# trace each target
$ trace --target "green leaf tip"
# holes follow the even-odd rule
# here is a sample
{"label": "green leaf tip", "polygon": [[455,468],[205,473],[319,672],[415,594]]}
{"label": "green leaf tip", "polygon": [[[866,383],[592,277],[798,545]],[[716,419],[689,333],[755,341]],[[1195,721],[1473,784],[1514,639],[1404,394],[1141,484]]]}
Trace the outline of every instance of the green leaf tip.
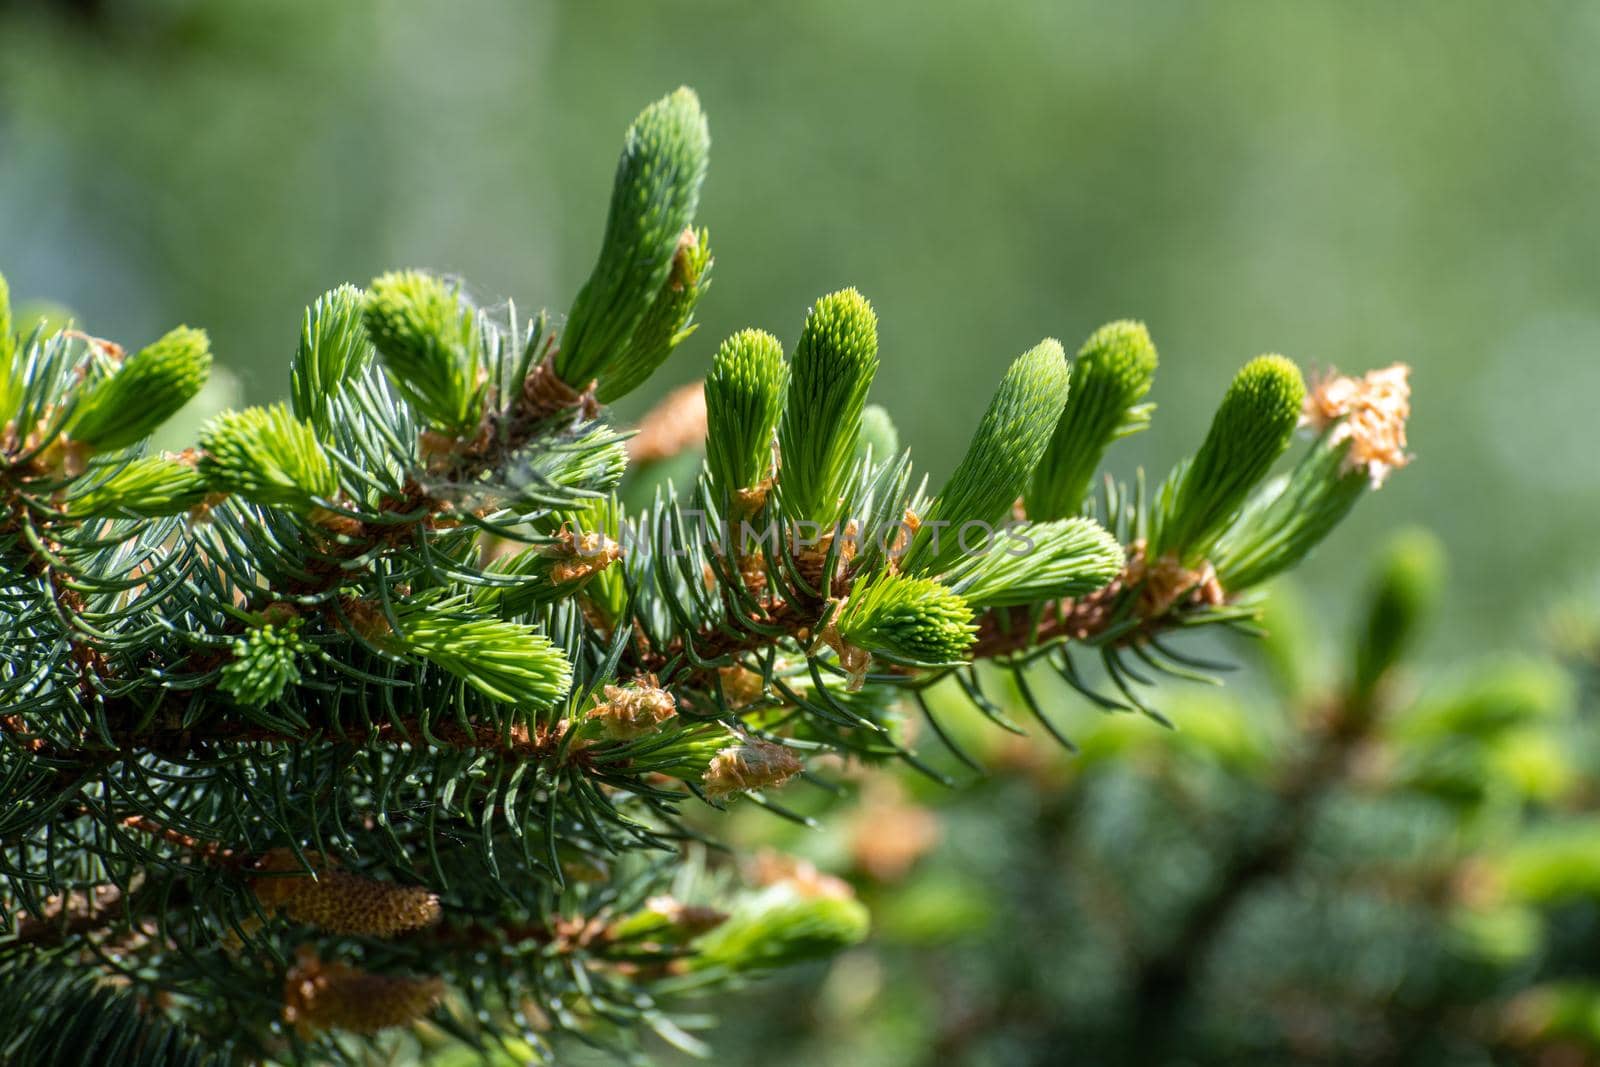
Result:
{"label": "green leaf tip", "polygon": [[771,474],[773,436],[782,412],[788,369],[780,342],[769,333],[748,328],[727,339],[718,350],[704,384],[707,423],[706,460],[714,485],[728,496],[759,487]]}
{"label": "green leaf tip", "polygon": [[1236,374],[1215,414],[1207,436],[1193,458],[1176,470],[1162,490],[1161,521],[1151,556],[1175,555],[1182,563],[1196,563],[1205,557],[1256,486],[1287,447],[1300,417],[1306,387],[1296,364],[1279,355],[1264,355],[1251,361]]}
{"label": "green leaf tip", "polygon": [[183,513],[201,504],[210,491],[205,479],[193,465],[169,458],[150,456],[133,460],[105,480],[68,499],[65,510],[75,517],[111,516],[152,518]]}
{"label": "green leaf tip", "polygon": [[961,661],[975,640],[976,629],[971,608],[962,596],[934,579],[909,577],[886,572],[865,582],[853,592],[833,623],[841,639],[848,645],[900,661],[927,664],[945,664]]}
{"label": "green leaf tip", "polygon": [[292,618],[281,624],[267,623],[252,628],[232,643],[233,659],[220,670],[219,688],[245,707],[261,707],[277,700],[288,686],[297,684],[302,680],[297,658],[312,648],[298,638],[299,620]]}
{"label": "green leaf tip", "polygon": [[1350,441],[1336,441],[1326,433],[1310,448],[1287,477],[1270,481],[1254,494],[1243,511],[1219,539],[1211,556],[1219,580],[1225,589],[1237,593],[1252,588],[1302,562],[1336,528],[1371,487],[1366,469],[1349,465]]}
{"label": "green leaf tip", "polygon": [[861,426],[866,397],[878,366],[877,318],[869,301],[852,287],[823,297],[810,309],[792,360],[787,397],[780,426],[780,483],[785,512],[791,518],[829,525],[837,518]]}
{"label": "green leaf tip", "polygon": [[363,301],[363,322],[390,379],[427,425],[448,436],[469,440],[477,435],[483,414],[486,379],[480,365],[481,346],[477,314],[461,297],[459,288],[423,271],[409,270],[386,273],[373,280]]}
{"label": "green leaf tip", "polygon": [[323,449],[311,425],[294,417],[282,403],[264,407],[254,407],[221,413],[201,428],[199,470],[212,490],[236,494],[258,505],[307,512],[316,506],[317,498],[331,498],[338,490],[338,476],[332,461]]}
{"label": "green leaf tip", "polygon": [[447,600],[427,599],[398,609],[401,632],[390,640],[407,652],[432,662],[492,699],[539,711],[551,707],[569,691],[573,669],[564,652],[531,625],[475,615],[466,597]]}
{"label": "green leaf tip", "polygon": [[1393,536],[1383,550],[1376,566],[1364,620],[1356,639],[1353,685],[1358,695],[1369,695],[1389,671],[1411,650],[1437,601],[1445,579],[1445,553],[1436,535],[1419,528],[1411,528]]}
{"label": "green leaf tip", "polygon": [[99,452],[126,448],[142,440],[188,403],[203,388],[213,362],[206,331],[180,326],[124,361],[115,371],[91,385],[80,399],[67,430],[72,438]]}
{"label": "green leaf tip", "polygon": [[1065,517],[1079,513],[1105,452],[1113,442],[1147,428],[1154,405],[1140,403],[1152,385],[1158,362],[1157,351],[1144,323],[1124,319],[1099,327],[1085,342],[1071,368],[1071,394],[1025,498],[1029,517],[1045,520]]}
{"label": "green leaf tip", "polygon": [[1100,590],[1121,574],[1125,565],[1124,550],[1115,537],[1090,518],[1073,518],[1041,523],[1020,523],[1009,527],[981,553],[967,558],[945,578],[974,609],[1022,605],[1083,595]]}
{"label": "green leaf tip", "polygon": [[304,314],[300,338],[291,365],[291,407],[296,416],[306,419],[325,434],[332,428],[329,411],[332,398],[348,383],[362,374],[371,362],[375,351],[364,321],[365,294],[358,287],[346,284],[324,293]]}
{"label": "green leaf tip", "polygon": [[685,86],[648,106],[629,127],[617,168],[607,222],[597,263],[572,306],[554,368],[557,376],[577,389],[597,380],[597,396],[606,402],[619,397],[644,380],[667,355],[680,336],[701,288],[709,254],[702,237],[691,228],[709,159],[710,132],[697,95]]}
{"label": "green leaf tip", "polygon": [[1031,479],[1050,440],[1069,393],[1069,369],[1061,344],[1048,338],[1018,358],[1009,366],[964,456],[920,526],[901,565],[909,574],[936,574],[948,569],[964,554],[961,533],[966,524],[980,524],[989,535],[1006,519]]}
{"label": "green leaf tip", "polygon": [[668,277],[623,351],[597,379],[596,396],[600,402],[609,403],[627,394],[644,382],[697,327],[692,321],[694,309],[710,283],[709,275],[712,259],[708,236],[705,231],[686,228],[680,235]]}
{"label": "green leaf tip", "polygon": [[829,957],[864,940],[870,929],[870,916],[865,906],[852,897],[833,895],[804,896],[780,885],[760,896],[696,942],[690,965],[697,969],[721,968],[736,972],[755,972],[769,970]]}

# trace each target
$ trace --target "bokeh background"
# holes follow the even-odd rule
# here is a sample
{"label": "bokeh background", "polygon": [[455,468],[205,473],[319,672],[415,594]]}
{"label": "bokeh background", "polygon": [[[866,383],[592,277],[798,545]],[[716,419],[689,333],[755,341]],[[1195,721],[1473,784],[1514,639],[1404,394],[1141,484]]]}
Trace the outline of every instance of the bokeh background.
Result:
{"label": "bokeh background", "polygon": [[[460,274],[479,299],[564,311],[594,260],[620,131],[643,104],[682,82],[697,88],[711,117],[715,153],[701,213],[718,259],[700,330],[662,374],[663,384],[695,380],[721,337],[752,324],[791,340],[817,294],[855,284],[877,304],[883,324],[883,369],[873,391],[936,484],[953,466],[1003,366],[1044,334],[1074,345],[1101,321],[1144,318],[1162,351],[1156,427],[1117,452],[1117,469],[1162,471],[1198,440],[1231,370],[1261,351],[1283,351],[1309,368],[1360,370],[1402,359],[1415,367],[1414,465],[1363,506],[1304,572],[1302,600],[1322,632],[1339,633],[1382,532],[1406,521],[1433,529],[1453,559],[1447,607],[1422,657],[1436,664],[1540,646],[1551,600],[1592,581],[1600,526],[1600,64],[1600,5],[1479,0],[1182,3],[1067,0],[791,0],[785,3],[495,0],[426,5],[374,0],[0,2],[0,262],[18,299],[56,300],[95,333],[138,344],[178,322],[206,326],[240,400],[279,397],[303,306],[330,285],[406,265]],[[917,1047],[910,1021],[885,1047]]]}

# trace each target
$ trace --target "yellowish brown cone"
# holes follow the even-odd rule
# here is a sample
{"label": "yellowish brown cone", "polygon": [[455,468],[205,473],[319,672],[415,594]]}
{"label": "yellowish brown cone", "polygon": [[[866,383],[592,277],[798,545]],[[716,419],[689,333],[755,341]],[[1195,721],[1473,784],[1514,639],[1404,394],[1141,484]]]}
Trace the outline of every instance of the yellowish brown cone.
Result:
{"label": "yellowish brown cone", "polygon": [[340,962],[325,962],[306,952],[286,974],[284,990],[284,1018],[305,1038],[324,1030],[338,1029],[368,1035],[385,1029],[411,1025],[427,1015],[441,1000],[445,989],[441,978],[373,974]]}
{"label": "yellowish brown cone", "polygon": [[335,864],[314,852],[305,856],[315,872],[315,878],[305,872],[289,849],[275,849],[257,862],[256,870],[263,875],[252,880],[251,887],[266,910],[279,912],[294,922],[303,923],[332,933],[353,934],[386,938],[439,922],[442,912],[437,896],[424,888],[384,882],[337,869]]}

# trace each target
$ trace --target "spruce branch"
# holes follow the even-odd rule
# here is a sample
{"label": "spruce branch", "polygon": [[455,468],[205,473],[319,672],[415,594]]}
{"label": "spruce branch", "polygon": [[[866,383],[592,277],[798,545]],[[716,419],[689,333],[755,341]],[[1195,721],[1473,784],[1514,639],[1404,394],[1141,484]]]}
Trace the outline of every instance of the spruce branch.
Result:
{"label": "spruce branch", "polygon": [[710,283],[711,251],[707,231],[687,227],[679,235],[667,278],[622,352],[599,382],[595,395],[600,402],[609,403],[635,390],[669,357],[674,349],[696,331],[697,325],[692,322],[693,312]]}
{"label": "spruce branch", "polygon": [[394,616],[400,627],[392,630],[385,616],[366,606],[355,623],[375,644],[391,646],[440,666],[490,698],[533,710],[546,710],[566,693],[571,683],[571,665],[563,652],[546,636],[527,624],[475,616],[465,599],[427,598],[406,605],[395,605]]}
{"label": "spruce branch", "polygon": [[779,448],[783,466],[783,510],[792,519],[830,526],[839,516],[845,482],[858,438],[866,396],[877,368],[877,318],[869,302],[852,288],[823,297],[810,309],[794,353],[779,433]]}
{"label": "spruce branch", "polygon": [[601,400],[616,400],[648,377],[675,345],[701,288],[708,258],[704,237],[689,228],[697,207],[709,155],[709,129],[697,97],[689,88],[681,88],[645,109],[628,129],[616,173],[607,224],[597,264],[574,303],[553,369],[562,381],[577,387],[596,379]]}
{"label": "spruce branch", "polygon": [[1029,488],[1026,504],[1028,515],[1043,521],[1076,515],[1086,501],[1093,478],[1108,447],[1117,440],[1147,428],[1155,405],[1139,403],[1150,390],[1159,359],[1145,324],[1122,320],[1101,327],[1086,340],[1072,365],[1071,388],[1064,414],[1056,424],[1054,434]]}
{"label": "spruce branch", "polygon": [[1062,346],[1050,338],[1020,357],[1009,367],[963,458],[919,526],[901,565],[910,574],[939,574],[968,551],[963,544],[963,530],[970,524],[987,531],[999,525],[1027,486],[1044,453],[1067,400],[1070,376]]}
{"label": "spruce branch", "polygon": [[371,341],[392,381],[430,427],[449,437],[471,440],[478,435],[483,411],[485,380],[479,363],[481,343],[476,315],[447,283],[417,270],[382,275],[370,284],[361,310]]}
{"label": "spruce branch", "polygon": [[[878,360],[876,314],[855,289],[817,299],[788,361],[772,334],[745,329],[720,346],[693,403],[659,424],[673,454],[705,436],[706,463],[689,478],[642,485],[603,404],[639,386],[686,336],[711,263],[704,232],[691,229],[710,140],[694,94],[682,89],[647,109],[629,130],[598,262],[564,325],[475,307],[456,285],[414,270],[328,291],[303,316],[284,403],[216,414],[189,453],[149,455],[146,435],[196,392],[211,358],[201,333],[181,328],[134,356],[73,331],[0,336],[11,357],[0,394],[0,916],[31,915],[0,936],[0,968],[60,952],[85,973],[116,977],[152,1008],[117,1022],[130,1035],[170,1024],[225,1057],[322,1062],[368,1046],[354,1039],[434,1013],[477,1039],[521,1029],[520,1014],[624,1046],[686,996],[856,943],[866,930],[861,906],[836,891],[747,894],[690,862],[687,807],[741,798],[782,813],[773,795],[819,777],[816,753],[921,762],[897,708],[946,680],[998,723],[979,661],[1009,672],[1041,721],[1025,672],[1049,667],[1097,706],[1145,708],[1146,670],[1191,677],[1204,667],[1167,640],[1191,628],[1248,624],[1251,586],[1301,560],[1382,477],[1401,464],[1409,399],[1402,369],[1321,383],[1302,414],[1299,372],[1275,356],[1249,365],[1231,388],[1204,444],[1155,500],[1114,482],[1091,504],[1084,491],[1108,444],[1145,423],[1154,349],[1142,327],[1118,322],[1092,336],[1073,370],[1051,340],[1011,364],[952,479],[930,500],[886,411],[865,405]],[[1319,435],[1287,480],[1258,489],[1301,415]],[[43,1001],[17,1015],[29,1029],[56,1017]],[[1085,678],[1083,656],[1100,661],[1104,681]]]}
{"label": "spruce branch", "polygon": [[296,416],[312,424],[325,440],[332,440],[331,400],[341,390],[358,379],[373,360],[374,349],[365,325],[365,294],[353,285],[342,285],[325,293],[305,312],[299,341],[291,364],[290,383],[291,409]]}
{"label": "spruce branch", "polygon": [[212,492],[207,480],[186,457],[174,458],[162,457],[140,457],[116,469],[102,480],[85,478],[64,503],[65,511],[77,518],[120,517],[135,518],[155,518],[183,514],[201,505]]}
{"label": "spruce branch", "polygon": [[101,452],[123,449],[145,438],[199,393],[208,376],[212,361],[208,338],[204,331],[180,326],[128,358],[82,392],[66,429],[69,436],[92,451]]}
{"label": "spruce branch", "polygon": [[1335,375],[1322,379],[1305,399],[1300,424],[1317,433],[1316,441],[1286,479],[1267,483],[1247,504],[1244,514],[1220,540],[1213,554],[1219,577],[1229,589],[1249,589],[1301,562],[1338,525],[1367,491],[1379,487],[1390,471],[1406,465],[1405,425],[1411,411],[1407,368],[1399,365],[1357,379]]}
{"label": "spruce branch", "polygon": [[745,330],[726,340],[714,355],[711,371],[704,384],[707,426],[705,431],[707,467],[713,484],[731,501],[743,493],[748,505],[760,502],[753,495],[769,484],[773,468],[773,436],[782,413],[788,372],[780,342],[773,336],[758,330]]}
{"label": "spruce branch", "polygon": [[975,608],[1004,607],[1056,601],[1093,593],[1104,588],[1123,573],[1125,562],[1123,548],[1109,532],[1087,519],[1069,519],[1050,522],[1023,523],[1009,528],[1005,537],[956,567],[945,579]]}
{"label": "spruce branch", "polygon": [[295,418],[283,404],[219,414],[201,430],[198,468],[207,485],[217,492],[234,493],[258,505],[307,513],[339,492],[337,469],[309,424]]}
{"label": "spruce branch", "polygon": [[1236,375],[1214,417],[1209,433],[1194,456],[1173,473],[1162,490],[1160,516],[1151,550],[1154,556],[1170,554],[1189,564],[1204,558],[1256,485],[1286,449],[1299,418],[1306,388],[1295,364],[1280,356],[1270,355],[1251,361]]}
{"label": "spruce branch", "polygon": [[293,616],[281,624],[265,621],[234,641],[231,661],[222,667],[217,687],[244,706],[261,707],[277,700],[287,687],[300,681],[302,677],[297,660],[312,648],[298,639],[299,619]]}
{"label": "spruce branch", "polygon": [[850,595],[835,624],[840,642],[912,665],[939,666],[961,661],[973,640],[974,626],[970,607],[959,594],[933,580],[886,573],[866,581]]}

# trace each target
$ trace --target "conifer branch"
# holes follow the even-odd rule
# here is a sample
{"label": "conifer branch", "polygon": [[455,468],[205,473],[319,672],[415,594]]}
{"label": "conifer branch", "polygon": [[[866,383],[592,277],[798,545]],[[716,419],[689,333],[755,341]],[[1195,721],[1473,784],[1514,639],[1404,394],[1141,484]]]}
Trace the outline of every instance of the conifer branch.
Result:
{"label": "conifer branch", "polygon": [[[623,486],[631,452],[603,406],[644,384],[690,333],[712,262],[706,235],[694,223],[710,138],[695,94],[681,89],[646,109],[628,131],[596,267],[564,320],[477,308],[458,284],[415,269],[328,291],[302,317],[285,403],[214,414],[189,452],[151,455],[147,436],[198,391],[212,360],[205,334],[183,326],[133,354],[75,331],[15,336],[0,287],[0,709],[0,929],[0,968],[60,951],[158,1008],[118,1011],[126,1032],[176,1024],[217,1056],[324,1062],[353,1048],[329,1030],[363,1036],[443,1010],[476,1037],[534,1029],[517,1020],[535,1009],[553,1026],[630,1046],[677,1001],[860,941],[867,917],[848,894],[789,885],[748,892],[690,863],[686,805],[772,801],[821,751],[926,764],[895,725],[894,705],[948,682],[998,724],[1009,720],[984,694],[980,661],[1008,671],[1043,724],[1022,672],[1048,667],[1096,706],[1146,710],[1152,671],[1190,679],[1206,668],[1167,640],[1194,627],[1249,625],[1255,586],[1303,560],[1366,493],[1402,464],[1409,391],[1402,368],[1319,382],[1302,412],[1303,382],[1287,359],[1264,356],[1239,372],[1199,449],[1148,499],[1142,482],[1086,493],[1109,446],[1148,423],[1155,346],[1137,323],[1097,330],[1071,366],[1060,343],[1046,338],[1007,369],[954,476],[931,498],[919,485],[887,411],[866,403],[878,362],[876,312],[854,289],[816,300],[789,355],[774,334],[744,329],[718,347],[698,397],[684,397],[633,446],[636,465],[704,441],[705,464],[686,479]],[[1285,481],[1267,477],[1302,418],[1318,437]],[[59,1005],[45,997],[24,1026],[45,1027]],[[697,899],[661,905],[667,886]]]}

